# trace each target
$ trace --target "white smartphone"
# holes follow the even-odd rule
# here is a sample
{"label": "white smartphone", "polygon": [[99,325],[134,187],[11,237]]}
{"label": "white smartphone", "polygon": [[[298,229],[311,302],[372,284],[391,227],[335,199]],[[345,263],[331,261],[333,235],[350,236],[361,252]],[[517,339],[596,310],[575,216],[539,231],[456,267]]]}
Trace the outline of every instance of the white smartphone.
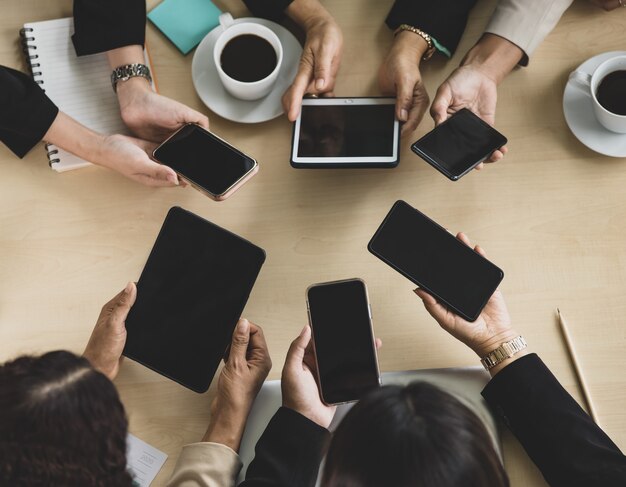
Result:
{"label": "white smartphone", "polygon": [[303,100],[300,115],[294,124],[292,146],[291,165],[296,168],[392,168],[397,166],[399,162],[400,130],[399,123],[395,116],[395,98],[308,98]]}

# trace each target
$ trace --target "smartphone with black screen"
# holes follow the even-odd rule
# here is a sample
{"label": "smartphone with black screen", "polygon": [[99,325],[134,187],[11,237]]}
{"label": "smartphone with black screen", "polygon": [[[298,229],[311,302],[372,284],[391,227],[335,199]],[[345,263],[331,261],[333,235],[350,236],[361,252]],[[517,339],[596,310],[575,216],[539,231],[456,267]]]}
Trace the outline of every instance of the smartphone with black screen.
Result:
{"label": "smartphone with black screen", "polygon": [[155,160],[172,168],[179,176],[197,189],[216,201],[222,201],[234,193],[258,171],[258,164],[253,158],[245,154],[214,134],[195,124],[187,124],[182,127],[154,150],[153,156]]}
{"label": "smartphone with black screen", "polygon": [[328,404],[338,404],[358,400],[365,394],[380,385],[380,376],[369,302],[365,282],[359,278],[311,285],[307,290],[307,305],[316,359],[321,399]]}
{"label": "smartphone with black screen", "polygon": [[368,244],[369,251],[416,284],[434,296],[437,300],[468,321],[475,321],[504,277],[503,271],[488,260],[461,242],[441,226],[400,199],[394,205]]}
{"label": "smartphone with black screen", "polygon": [[468,109],[462,109],[425,135],[411,146],[412,151],[454,182],[459,179],[489,157],[493,152],[506,144],[508,139]]}

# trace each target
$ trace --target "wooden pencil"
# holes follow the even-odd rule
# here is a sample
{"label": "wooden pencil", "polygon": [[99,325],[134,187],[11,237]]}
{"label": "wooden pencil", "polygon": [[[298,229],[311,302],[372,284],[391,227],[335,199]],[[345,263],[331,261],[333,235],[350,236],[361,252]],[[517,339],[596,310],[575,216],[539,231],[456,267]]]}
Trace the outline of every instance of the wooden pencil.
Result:
{"label": "wooden pencil", "polygon": [[586,404],[586,408],[594,422],[598,425],[598,417],[590,395],[589,388],[582,372],[568,327],[564,318],[558,307],[557,309],[557,313],[559,325],[563,338],[565,344],[577,378],[584,399]]}

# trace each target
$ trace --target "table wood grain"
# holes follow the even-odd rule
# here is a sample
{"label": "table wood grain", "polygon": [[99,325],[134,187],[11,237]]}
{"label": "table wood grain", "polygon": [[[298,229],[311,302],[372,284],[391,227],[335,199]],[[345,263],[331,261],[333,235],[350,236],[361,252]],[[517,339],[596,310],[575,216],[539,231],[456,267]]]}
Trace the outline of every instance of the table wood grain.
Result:
{"label": "table wood grain", "polygon": [[[509,138],[509,155],[502,161],[452,183],[412,154],[408,146],[434,125],[427,117],[413,136],[403,142],[401,165],[392,170],[293,170],[289,164],[291,125],[284,117],[257,125],[237,125],[209,112],[196,95],[191,82],[191,55],[183,56],[149,23],[147,36],[161,93],[209,114],[212,129],[258,159],[261,172],[232,198],[217,204],[192,189],[149,189],[96,166],[59,175],[48,168],[43,146],[35,148],[22,161],[0,146],[0,360],[62,348],[81,353],[102,305],[140,273],[168,208],[178,204],[255,242],[267,251],[267,260],[245,310],[245,316],[264,327],[274,363],[269,379],[277,379],[289,344],[306,322],[304,290],[311,283],[359,276],[368,283],[376,333],[384,342],[380,357],[382,371],[477,364],[476,356],[437,327],[413,293],[411,283],[366,252],[367,242],[395,200],[404,199],[452,231],[464,230],[506,272],[502,287],[515,325],[577,400],[581,398],[554,316],[558,305],[567,318],[604,429],[622,449],[626,449],[626,325],[626,160],[601,156],[582,146],[567,128],[562,111],[562,94],[569,73],[584,60],[603,51],[624,49],[626,9],[606,13],[581,0],[572,7],[524,68],[514,71],[500,87],[496,127]],[[197,395],[128,360],[115,381],[129,415],[131,432],[170,455],[154,485],[165,485],[183,444],[200,440],[207,425],[213,390]],[[337,96],[379,95],[376,71],[393,37],[383,22],[392,1],[326,1],[345,34],[345,54],[336,88]],[[24,69],[17,30],[26,22],[71,16],[71,1],[3,0],[0,22],[0,64]],[[423,67],[423,75],[432,98],[439,84],[478,39],[496,2],[488,0],[476,5],[458,51],[452,60],[434,59]],[[547,485],[515,439],[504,432],[506,466],[514,487]],[[215,2],[236,16],[246,15],[242,2]]]}

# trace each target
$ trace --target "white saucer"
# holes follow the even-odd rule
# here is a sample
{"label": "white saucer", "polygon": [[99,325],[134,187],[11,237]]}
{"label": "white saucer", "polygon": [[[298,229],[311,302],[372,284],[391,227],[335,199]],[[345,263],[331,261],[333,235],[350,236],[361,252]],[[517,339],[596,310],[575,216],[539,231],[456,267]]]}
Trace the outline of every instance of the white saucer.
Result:
{"label": "white saucer", "polygon": [[218,26],[206,35],[195,51],[192,62],[192,77],[195,88],[200,98],[208,108],[218,115],[229,120],[242,123],[257,123],[267,121],[280,116],[283,112],[281,100],[283,94],[292,82],[296,74],[302,50],[298,40],[286,29],[280,25],[268,20],[257,18],[236,18],[234,23],[248,22],[261,24],[271,29],[279,38],[283,47],[283,60],[277,81],[272,91],[265,97],[259,100],[246,101],[235,98],[226,91],[219,78],[213,56],[213,48],[219,35],[222,31],[222,27]]}
{"label": "white saucer", "polygon": [[[565,88],[563,100],[563,108],[566,121],[570,129],[579,141],[592,150],[601,154],[614,157],[626,157],[626,134],[619,134],[608,130],[599,123],[594,115],[591,97],[569,80]],[[625,55],[626,51],[614,51],[597,55],[581,64],[577,69],[590,74],[606,59],[619,55]]]}

